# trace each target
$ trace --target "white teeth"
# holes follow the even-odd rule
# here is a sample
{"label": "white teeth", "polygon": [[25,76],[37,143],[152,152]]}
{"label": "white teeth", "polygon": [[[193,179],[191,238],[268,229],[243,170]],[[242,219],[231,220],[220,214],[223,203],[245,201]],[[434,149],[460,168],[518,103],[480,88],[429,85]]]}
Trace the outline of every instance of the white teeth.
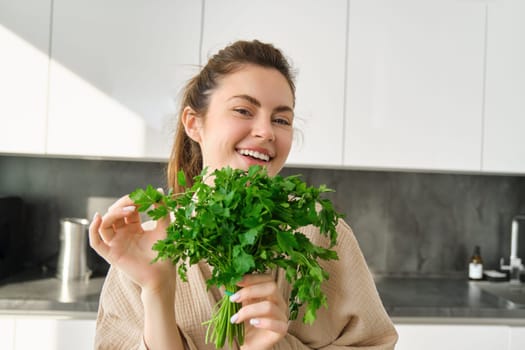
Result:
{"label": "white teeth", "polygon": [[270,159],[269,155],[261,153],[256,151],[251,150],[247,150],[241,149],[243,150],[239,150],[239,153],[243,155],[247,155],[252,157],[255,158],[260,159],[264,161],[269,161]]}

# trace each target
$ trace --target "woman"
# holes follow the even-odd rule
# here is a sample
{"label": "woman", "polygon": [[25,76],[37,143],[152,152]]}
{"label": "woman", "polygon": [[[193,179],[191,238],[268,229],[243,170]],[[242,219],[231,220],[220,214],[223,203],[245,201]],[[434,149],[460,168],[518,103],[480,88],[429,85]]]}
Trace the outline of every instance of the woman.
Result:
{"label": "woman", "polygon": [[[225,48],[212,57],[202,71],[187,84],[182,102],[176,138],[168,168],[168,183],[177,192],[183,190],[177,183],[177,173],[181,168],[190,179],[206,166],[211,170],[228,166],[245,169],[254,164],[264,165],[271,176],[276,175],[284,165],[292,145],[295,96],[295,88],[289,65],[279,50],[270,45],[255,41],[239,41]],[[155,255],[151,248],[154,242],[166,236],[169,219],[142,224],[132,201],[126,195],[111,206],[103,217],[96,213],[90,228],[90,245],[111,264],[102,292],[97,323],[96,349],[214,349],[214,344],[204,344],[206,326],[201,324],[210,318],[213,307],[222,296],[218,289],[207,290],[205,281],[212,274],[205,261],[188,269],[188,282],[181,281],[170,261],[150,263]],[[393,349],[397,334],[381,303],[361,252],[349,227],[341,220],[338,226],[338,261],[322,262],[330,277],[323,289],[328,298],[328,309],[319,309],[315,324],[308,326],[299,321],[288,322],[288,300],[290,287],[281,271],[266,275],[248,275],[239,283],[240,291],[230,298],[234,302],[242,303],[242,309],[232,318],[231,323],[246,322],[246,336],[242,349],[347,349],[363,347],[367,349]],[[317,244],[321,244],[321,238],[316,228],[306,227],[301,231]]]}

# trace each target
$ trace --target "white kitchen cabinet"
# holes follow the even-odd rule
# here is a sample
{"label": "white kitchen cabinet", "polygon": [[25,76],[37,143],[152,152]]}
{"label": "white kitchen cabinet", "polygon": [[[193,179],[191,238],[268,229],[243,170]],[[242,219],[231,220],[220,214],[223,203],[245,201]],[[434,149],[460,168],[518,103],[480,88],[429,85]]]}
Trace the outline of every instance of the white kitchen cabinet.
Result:
{"label": "white kitchen cabinet", "polygon": [[49,52],[51,4],[51,0],[0,0],[0,149],[0,153],[22,153],[43,154],[45,150],[46,128],[47,89],[49,64]]}
{"label": "white kitchen cabinet", "polygon": [[345,68],[345,46],[347,11],[348,2],[344,0],[333,0],[328,4],[317,1],[292,0],[284,2],[276,0],[266,0],[250,1],[249,5],[240,0],[229,0],[225,1],[206,1],[204,8],[204,19],[202,61],[204,64],[210,56],[228,44],[238,39],[251,40],[255,39],[272,43],[283,51],[297,71],[295,121],[296,137],[287,163],[293,165],[342,165]]}
{"label": "white kitchen cabinet", "polygon": [[481,167],[481,142],[483,94],[484,44],[486,9],[484,1],[444,0],[350,0],[348,48],[348,83],[346,101],[344,164],[353,167],[397,169],[415,169],[479,171]]}
{"label": "white kitchen cabinet", "polygon": [[15,323],[14,319],[8,318],[0,318],[0,349],[5,350],[14,350]]}
{"label": "white kitchen cabinet", "polygon": [[514,349],[509,347],[509,327],[504,325],[451,325],[445,324],[441,325],[421,324],[397,324],[396,326],[399,336],[399,340],[395,350],[441,350],[445,349],[450,350],[462,350],[466,349],[487,350],[499,350]]}
{"label": "white kitchen cabinet", "polygon": [[79,350],[90,350],[94,348],[95,325],[95,320],[83,320],[73,319],[69,320],[63,319],[54,319],[45,317],[39,318],[16,318],[16,325],[14,345],[14,350],[32,350],[36,349],[45,350],[68,350],[72,349]]}
{"label": "white kitchen cabinet", "polygon": [[523,136],[525,128],[525,2],[521,0],[498,0],[488,2],[487,52],[486,73],[486,81],[483,158],[482,169],[488,172],[519,173],[525,173],[525,137]]}
{"label": "white kitchen cabinet", "polygon": [[509,349],[510,350],[521,350],[525,349],[525,327],[510,327]]}
{"label": "white kitchen cabinet", "polygon": [[167,159],[170,153],[177,115],[179,89],[197,70],[202,6],[201,1],[165,0],[152,2],[135,0],[117,0],[108,2],[101,0],[54,0],[49,99],[49,112],[47,152],[54,155],[78,155],[85,156],[150,159]]}

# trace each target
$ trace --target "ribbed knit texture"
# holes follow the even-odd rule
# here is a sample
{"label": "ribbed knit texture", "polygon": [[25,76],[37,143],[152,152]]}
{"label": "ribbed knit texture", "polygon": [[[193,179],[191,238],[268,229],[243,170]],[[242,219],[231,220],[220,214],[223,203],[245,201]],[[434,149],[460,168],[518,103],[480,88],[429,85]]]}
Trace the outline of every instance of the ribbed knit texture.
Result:
{"label": "ribbed knit texture", "polygon": [[[338,243],[336,247],[339,257],[337,261],[321,262],[330,275],[323,288],[328,298],[328,308],[321,308],[317,313],[317,319],[313,325],[303,325],[300,314],[298,320],[290,322],[288,335],[273,348],[280,350],[303,349],[367,349],[382,350],[393,349],[397,339],[397,333],[381,302],[374,283],[358,244],[350,227],[341,219],[338,225]],[[95,349],[146,349],[143,340],[143,330],[144,314],[140,294],[140,288],[117,269],[110,268],[102,290],[97,321],[95,345]],[[210,318],[213,307],[224,292],[214,288],[207,291],[205,281],[210,275],[209,267],[204,263],[188,268],[188,282],[178,280],[175,297],[175,312],[179,328],[185,340],[188,349],[209,350],[215,349],[213,344],[205,344],[206,326],[201,324]],[[320,235],[317,228],[308,226],[300,230],[316,244],[326,246],[327,240]],[[275,273],[277,283],[285,299],[289,299],[290,287],[281,271]]]}

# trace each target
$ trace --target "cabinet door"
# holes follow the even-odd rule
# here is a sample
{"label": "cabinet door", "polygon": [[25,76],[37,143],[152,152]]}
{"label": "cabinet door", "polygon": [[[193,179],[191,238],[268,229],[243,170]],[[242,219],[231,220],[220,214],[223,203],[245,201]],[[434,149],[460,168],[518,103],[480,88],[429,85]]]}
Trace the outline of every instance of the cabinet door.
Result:
{"label": "cabinet door", "polygon": [[201,21],[201,2],[177,0],[148,1],[128,0],[105,1],[101,0],[54,0],[52,59],[50,73],[50,90],[48,152],[54,154],[165,159],[169,156],[176,120],[177,106],[176,99],[180,88],[194,71],[197,63]]}
{"label": "cabinet door", "polygon": [[15,325],[15,320],[10,318],[0,318],[0,349],[5,350],[14,350],[14,345]]}
{"label": "cabinet door", "polygon": [[72,349],[79,350],[90,350],[94,349],[94,342],[96,326],[96,320],[84,320],[75,319],[71,320],[57,320],[57,333],[58,333],[56,350],[68,350]]}
{"label": "cabinet door", "polygon": [[245,1],[237,0],[226,1],[210,1],[205,3],[202,62],[206,62],[207,58],[226,45],[238,39],[252,40],[256,39],[274,44],[287,56],[298,73],[296,79],[295,138],[288,164],[299,165],[342,165],[342,152],[344,92],[345,44],[347,9],[347,0],[330,1],[330,5],[317,1],[292,0],[284,2],[276,0],[252,1],[247,5]]}
{"label": "cabinet door", "polygon": [[15,350],[31,350],[35,349],[48,350],[53,350],[57,348],[57,343],[56,320],[52,319],[35,318],[33,319],[16,319],[15,342]]}
{"label": "cabinet door", "polygon": [[510,327],[510,339],[509,350],[523,350],[525,347],[525,327]]}
{"label": "cabinet door", "polygon": [[49,62],[49,42],[51,6],[51,0],[0,0],[0,139],[0,153],[44,153],[45,149],[47,93]]}
{"label": "cabinet door", "polygon": [[521,0],[498,0],[488,2],[488,16],[486,86],[483,161],[483,170],[491,172],[516,173],[525,173],[525,139],[523,135],[525,128],[525,2]]}
{"label": "cabinet door", "polygon": [[344,163],[348,166],[376,168],[389,168],[480,171],[482,115],[484,42],[486,8],[482,1],[445,0],[352,0],[350,7],[348,53],[348,83]]}
{"label": "cabinet door", "polygon": [[15,350],[32,350],[36,349],[45,350],[68,350],[72,349],[79,350],[90,350],[94,348],[95,320],[61,320],[46,318],[21,318],[16,320]]}
{"label": "cabinet door", "polygon": [[508,349],[509,327],[505,326],[458,325],[412,325],[405,324],[401,325],[395,325],[399,335],[399,340],[395,350],[441,350],[445,349],[450,350],[457,350],[472,349],[481,350]]}

